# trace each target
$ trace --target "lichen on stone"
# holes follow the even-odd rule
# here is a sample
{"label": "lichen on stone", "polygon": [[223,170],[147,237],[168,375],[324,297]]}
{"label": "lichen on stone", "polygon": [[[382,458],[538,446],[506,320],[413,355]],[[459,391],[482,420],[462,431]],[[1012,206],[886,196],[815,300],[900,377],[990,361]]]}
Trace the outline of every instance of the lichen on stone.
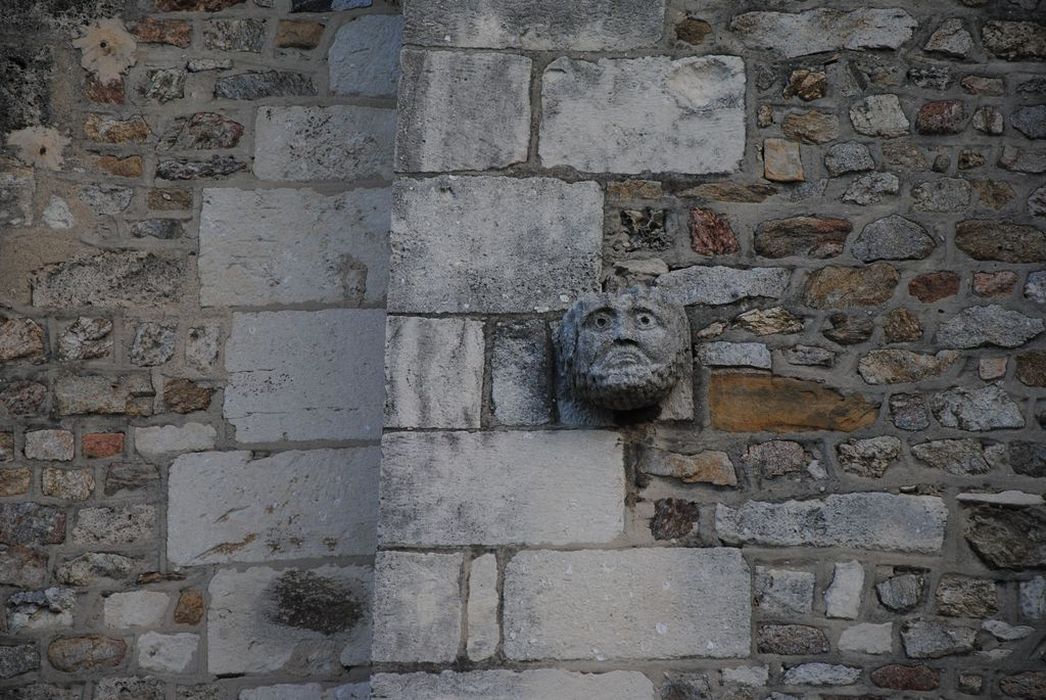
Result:
{"label": "lichen on stone", "polygon": [[119,80],[121,75],[137,62],[135,54],[137,42],[118,19],[110,18],[98,20],[84,28],[84,34],[72,43],[82,51],[81,65],[95,76],[101,83],[109,83]]}
{"label": "lichen on stone", "polygon": [[13,132],[8,136],[7,145],[15,148],[19,159],[29,165],[55,171],[62,169],[64,149],[72,141],[52,127],[31,126]]}

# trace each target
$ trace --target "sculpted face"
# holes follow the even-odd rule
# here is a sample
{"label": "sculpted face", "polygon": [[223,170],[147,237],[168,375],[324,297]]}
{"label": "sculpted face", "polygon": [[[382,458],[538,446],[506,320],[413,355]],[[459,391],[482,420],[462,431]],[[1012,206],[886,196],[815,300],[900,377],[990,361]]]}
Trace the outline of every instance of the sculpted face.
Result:
{"label": "sculpted face", "polygon": [[558,335],[561,369],[579,398],[594,405],[615,410],[630,410],[654,405],[669,394],[681,375],[689,340],[688,322],[682,309],[659,300],[648,292],[630,290],[620,295],[600,294],[582,298],[565,316]]}

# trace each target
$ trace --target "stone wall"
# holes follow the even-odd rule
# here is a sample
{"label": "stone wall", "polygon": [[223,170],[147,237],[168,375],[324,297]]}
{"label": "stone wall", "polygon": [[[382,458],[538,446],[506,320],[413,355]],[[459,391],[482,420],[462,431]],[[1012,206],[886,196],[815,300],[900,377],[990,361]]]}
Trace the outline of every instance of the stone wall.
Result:
{"label": "stone wall", "polygon": [[396,86],[402,21],[396,4],[373,0],[14,0],[0,14],[0,345],[0,698],[15,700],[257,700],[367,697],[382,386],[382,366]]}
{"label": "stone wall", "polygon": [[[381,478],[374,625],[374,697],[402,699],[557,698],[645,699],[752,698],[1046,697],[1046,510],[1042,497],[1046,466],[1046,351],[1043,339],[1046,190],[1046,5],[1035,0],[844,3],[668,0],[407,0],[394,191],[387,356],[388,403]],[[650,283],[688,308],[696,363],[688,418],[577,429],[553,402],[550,331],[580,292]]]}

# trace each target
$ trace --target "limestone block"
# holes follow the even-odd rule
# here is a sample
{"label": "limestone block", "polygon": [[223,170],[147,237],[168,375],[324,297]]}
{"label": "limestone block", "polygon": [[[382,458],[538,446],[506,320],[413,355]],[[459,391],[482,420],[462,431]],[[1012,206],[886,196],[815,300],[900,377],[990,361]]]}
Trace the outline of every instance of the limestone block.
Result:
{"label": "limestone block", "polygon": [[385,426],[392,428],[479,428],[482,404],[484,361],[483,325],[482,321],[450,318],[438,319],[393,316],[388,318],[387,329],[385,371],[386,393]]}
{"label": "limestone block", "polygon": [[751,590],[749,568],[738,549],[716,548],[703,549],[663,548],[608,551],[559,551],[537,550],[520,552],[506,565],[504,587],[504,646],[506,657],[515,660],[544,659],[665,659],[697,656],[717,658],[747,657],[750,653]]}
{"label": "limestone block", "polygon": [[131,627],[147,627],[159,625],[163,622],[170,600],[170,595],[164,592],[139,590],[135,591],[114,593],[104,599],[103,604],[103,616],[106,627],[119,629]]}
{"label": "limestone block", "polygon": [[333,180],[342,181],[373,178],[391,179],[395,128],[395,110],[351,105],[329,106],[272,106],[260,108],[256,122],[254,172],[258,178],[265,180],[315,181]]}
{"label": "limestone block", "polygon": [[382,361],[385,324],[384,313],[378,310],[332,309],[319,311],[289,311],[235,314],[224,357],[229,380],[224,397],[224,416],[237,428],[236,439],[242,443],[288,440],[353,439],[376,439],[381,431]]}
{"label": "limestone block", "polygon": [[491,362],[493,415],[501,425],[541,425],[550,422],[552,409],[551,363],[545,322],[541,320],[522,320],[501,323],[497,325]]}
{"label": "limestone block", "polygon": [[169,503],[167,511],[168,560],[179,567],[228,562],[261,562],[274,560],[370,554],[374,552],[379,450],[373,447],[280,452],[270,457],[252,459],[250,452],[210,452],[180,456],[169,469]]}
{"label": "limestone block", "polygon": [[700,304],[711,305],[729,304],[742,299],[763,297],[780,298],[786,291],[792,272],[786,268],[760,268],[738,269],[721,266],[693,266],[670,272],[659,277],[657,283],[672,301],[684,305]]}
{"label": "limestone block", "polygon": [[202,306],[258,306],[312,302],[379,304],[384,300],[388,282],[388,238],[391,192],[387,188],[361,189],[329,195],[306,189],[243,190],[232,188],[204,189],[200,225],[200,297]]}
{"label": "limestone block", "polygon": [[498,577],[496,555],[487,553],[471,561],[468,588],[467,621],[468,619],[467,654],[472,661],[480,661],[491,657],[495,652],[499,639],[499,631],[498,612],[499,596],[497,589],[497,581]]}
{"label": "limestone block", "polygon": [[439,673],[377,674],[372,678],[373,698],[424,700],[521,700],[525,698],[567,700],[652,700],[655,696],[653,685],[647,677],[637,672],[615,671],[597,674],[586,674],[550,669],[517,671],[491,670],[462,673],[450,671]]}
{"label": "limestone block", "polygon": [[517,312],[566,307],[580,293],[595,290],[599,284],[604,201],[599,186],[593,182],[568,183],[548,178],[464,177],[444,176],[419,180],[401,180],[394,186],[391,271],[388,305],[391,312]]}
{"label": "limestone block", "polygon": [[912,36],[918,22],[907,12],[899,8],[869,8],[865,7],[848,12],[831,8],[821,8],[795,13],[757,11],[740,14],[731,21],[730,27],[750,49],[774,50],[787,58],[842,49],[897,49]]}
{"label": "limestone block", "polygon": [[213,426],[197,423],[187,423],[181,427],[172,425],[134,428],[135,446],[138,453],[147,459],[154,459],[166,454],[214,449],[218,432]]}
{"label": "limestone block", "polygon": [[154,632],[148,632],[140,637],[138,641],[138,663],[141,668],[160,673],[183,673],[190,670],[199,645],[199,635],[189,633],[161,634]]}
{"label": "limestone block", "polygon": [[602,59],[596,62],[562,57],[546,67],[542,80],[542,119],[540,128],[539,155],[544,166],[568,165],[584,172],[640,173],[648,171],[697,174],[735,171],[739,168],[745,147],[745,73],[742,58],[735,56],[701,56],[673,60],[664,56],[629,59]]}
{"label": "limestone block", "polygon": [[[401,172],[427,172],[465,170],[484,170],[501,168],[527,160],[531,120],[530,97],[531,59],[503,53],[470,53],[405,49],[402,56],[404,74],[401,83],[400,104],[396,151],[396,169]],[[491,99],[491,85],[497,85],[497,98]]]}
{"label": "limestone block", "polygon": [[622,445],[616,432],[583,431],[388,433],[384,436],[379,511],[379,540],[385,545],[547,544],[556,545],[609,542],[622,532],[625,492]]}
{"label": "limestone block", "polygon": [[825,593],[826,616],[836,618],[856,619],[859,615],[864,581],[864,569],[859,561],[854,561],[835,563],[833,578]]}
{"label": "limestone block", "polygon": [[395,97],[397,92],[397,82],[399,75],[399,52],[402,42],[403,18],[397,15],[368,15],[352,19],[340,27],[328,54],[329,82],[331,92],[335,94],[363,95],[373,97]]}

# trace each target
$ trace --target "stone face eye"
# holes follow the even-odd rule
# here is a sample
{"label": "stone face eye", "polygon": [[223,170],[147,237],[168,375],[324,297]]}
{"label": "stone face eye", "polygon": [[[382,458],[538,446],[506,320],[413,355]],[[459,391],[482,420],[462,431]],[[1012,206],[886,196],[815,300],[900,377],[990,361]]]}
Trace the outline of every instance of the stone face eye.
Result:
{"label": "stone face eye", "polygon": [[606,315],[600,315],[595,316],[594,323],[596,327],[601,329],[606,328],[609,324],[609,320]]}
{"label": "stone face eye", "polygon": [[638,318],[638,322],[641,327],[649,327],[653,324],[653,320],[650,315],[646,314],[640,314]]}

